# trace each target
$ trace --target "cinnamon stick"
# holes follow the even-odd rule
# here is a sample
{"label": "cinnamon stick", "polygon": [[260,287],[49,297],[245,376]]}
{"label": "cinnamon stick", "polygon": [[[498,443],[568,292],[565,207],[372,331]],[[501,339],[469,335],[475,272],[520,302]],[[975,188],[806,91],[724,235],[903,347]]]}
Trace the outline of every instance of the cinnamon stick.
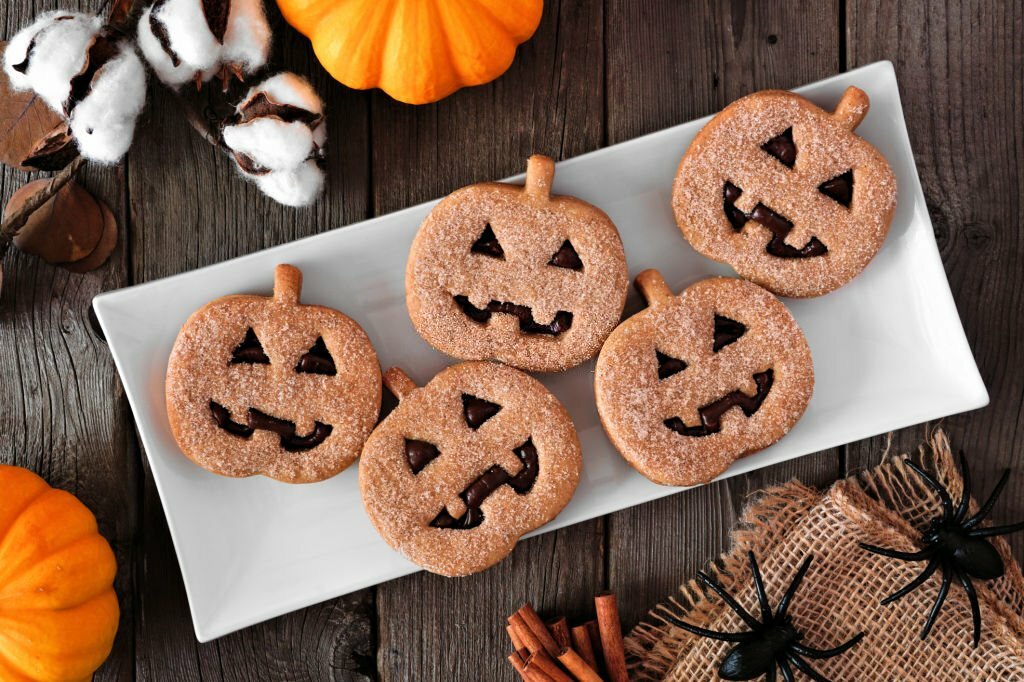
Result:
{"label": "cinnamon stick", "polygon": [[507,657],[512,666],[523,680],[529,682],[525,672],[525,665],[523,660],[518,652],[514,652]]}
{"label": "cinnamon stick", "polygon": [[626,667],[624,647],[616,598],[614,594],[608,593],[603,593],[595,598],[598,627],[602,646],[606,675],[611,682],[628,682],[628,676]]}
{"label": "cinnamon stick", "polygon": [[518,633],[517,629],[510,624],[505,628],[508,634],[515,650],[517,651],[525,646],[525,645]]}
{"label": "cinnamon stick", "polygon": [[595,673],[598,669],[598,665],[587,629],[586,625],[581,625],[571,628],[571,636],[574,649],[586,663]]}
{"label": "cinnamon stick", "polygon": [[537,613],[529,603],[525,603],[516,613],[521,618],[529,630],[540,642],[543,648],[552,660],[557,656],[561,649],[554,639],[546,626]]}
{"label": "cinnamon stick", "polygon": [[576,651],[571,648],[564,648],[560,653],[557,660],[580,682],[603,682],[596,672]]}
{"label": "cinnamon stick", "polygon": [[547,623],[547,627],[560,650],[572,647],[571,638],[567,621],[565,617],[560,617]]}
{"label": "cinnamon stick", "polygon": [[591,620],[583,625],[586,630],[590,641],[596,665],[595,668],[600,674],[603,672],[604,664],[604,654],[598,624],[596,620]]}
{"label": "cinnamon stick", "polygon": [[521,643],[531,654],[544,650],[542,643],[530,629],[518,611],[509,618],[509,626],[517,635]]}
{"label": "cinnamon stick", "polygon": [[558,665],[552,657],[548,655],[546,651],[542,650],[533,654],[526,662],[524,667],[528,673],[534,669],[538,670],[555,682],[575,682]]}

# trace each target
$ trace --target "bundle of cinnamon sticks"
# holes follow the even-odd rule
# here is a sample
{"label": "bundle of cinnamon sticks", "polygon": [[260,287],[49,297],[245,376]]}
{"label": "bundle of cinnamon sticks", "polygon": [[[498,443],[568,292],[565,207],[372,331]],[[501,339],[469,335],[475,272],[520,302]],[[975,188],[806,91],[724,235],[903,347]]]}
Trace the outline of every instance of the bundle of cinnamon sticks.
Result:
{"label": "bundle of cinnamon sticks", "polygon": [[515,650],[507,658],[525,682],[628,682],[621,626],[615,594],[603,593],[595,598],[596,619],[570,628],[564,616],[544,622],[528,602],[508,619],[507,630]]}

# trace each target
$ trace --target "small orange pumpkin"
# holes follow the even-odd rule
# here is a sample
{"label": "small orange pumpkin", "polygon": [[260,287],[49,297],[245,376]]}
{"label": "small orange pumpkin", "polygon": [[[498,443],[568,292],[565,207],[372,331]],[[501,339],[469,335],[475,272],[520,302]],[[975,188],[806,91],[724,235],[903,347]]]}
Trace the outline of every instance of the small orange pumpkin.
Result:
{"label": "small orange pumpkin", "polygon": [[112,586],[116,570],[116,559],[107,541],[99,535],[95,517],[74,495],[52,488],[36,474],[19,467],[0,465],[0,680],[7,682],[48,682],[88,680],[110,654],[119,620],[118,600]]}
{"label": "small orange pumpkin", "polygon": [[277,0],[284,18],[300,32],[311,39],[317,57],[328,72],[341,83],[357,89],[380,88],[399,101],[411,104],[430,103],[443,98],[462,87],[486,83],[500,76],[512,63],[517,46],[531,37],[539,24],[544,0]]}

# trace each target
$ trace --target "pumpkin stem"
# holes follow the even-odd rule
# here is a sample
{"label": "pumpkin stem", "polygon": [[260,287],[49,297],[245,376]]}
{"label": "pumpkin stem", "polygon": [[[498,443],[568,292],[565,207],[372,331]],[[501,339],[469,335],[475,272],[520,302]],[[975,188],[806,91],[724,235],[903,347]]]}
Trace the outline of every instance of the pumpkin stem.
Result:
{"label": "pumpkin stem", "polygon": [[388,389],[400,401],[413,391],[417,389],[415,382],[401,369],[397,367],[392,367],[383,373],[383,383]]}
{"label": "pumpkin stem", "polygon": [[278,264],[275,269],[274,298],[276,302],[295,305],[299,303],[302,284],[302,274],[300,270],[294,266],[287,264]]}
{"label": "pumpkin stem", "polygon": [[675,296],[660,273],[654,269],[648,269],[643,271],[636,277],[635,285],[650,307],[656,307],[670,302]]}
{"label": "pumpkin stem", "polygon": [[529,196],[546,200],[550,197],[552,183],[555,170],[555,164],[552,158],[542,155],[533,155],[528,160],[524,190]]}
{"label": "pumpkin stem", "polygon": [[858,88],[852,86],[847,88],[832,115],[841,125],[851,131],[857,128],[867,114],[869,109],[870,102],[867,94]]}

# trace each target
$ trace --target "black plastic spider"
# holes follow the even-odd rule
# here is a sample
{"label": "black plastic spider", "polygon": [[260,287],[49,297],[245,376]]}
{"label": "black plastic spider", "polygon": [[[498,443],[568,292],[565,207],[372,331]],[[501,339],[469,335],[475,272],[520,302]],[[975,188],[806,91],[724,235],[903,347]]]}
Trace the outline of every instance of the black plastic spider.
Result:
{"label": "black plastic spider", "polygon": [[949,493],[937,480],[911,461],[904,462],[940,497],[942,514],[931,521],[922,533],[921,541],[925,547],[916,552],[906,552],[860,543],[863,549],[887,557],[913,562],[928,560],[927,566],[915,579],[883,600],[882,605],[893,603],[922,585],[941,567],[942,582],[937,596],[920,634],[921,639],[925,639],[935,623],[949,591],[952,580],[956,579],[963,588],[970,603],[973,625],[973,646],[978,647],[981,635],[981,619],[980,606],[972,579],[989,580],[1002,576],[1004,572],[1003,560],[994,547],[984,538],[1012,533],[1024,529],[1024,523],[982,528],[977,527],[991,512],[1009,477],[1010,469],[1005,471],[991,494],[975,515],[965,519],[971,496],[970,473],[965,455],[962,451],[960,455],[963,483],[963,494],[955,509]]}
{"label": "black plastic spider", "polygon": [[794,682],[794,667],[817,682],[830,682],[802,658],[823,659],[835,657],[855,646],[864,636],[863,632],[835,648],[823,650],[800,644],[803,635],[796,629],[787,613],[793,597],[812,561],[811,555],[803,562],[774,612],[771,609],[757,562],[753,553],[749,551],[748,555],[761,613],[761,622],[754,618],[724,590],[723,586],[701,571],[697,574],[700,581],[720,596],[725,603],[752,629],[748,632],[718,632],[698,627],[667,615],[668,620],[691,633],[718,640],[738,643],[729,652],[719,667],[718,676],[725,680],[752,680],[765,674],[767,682],[775,682],[777,668],[786,682]]}

